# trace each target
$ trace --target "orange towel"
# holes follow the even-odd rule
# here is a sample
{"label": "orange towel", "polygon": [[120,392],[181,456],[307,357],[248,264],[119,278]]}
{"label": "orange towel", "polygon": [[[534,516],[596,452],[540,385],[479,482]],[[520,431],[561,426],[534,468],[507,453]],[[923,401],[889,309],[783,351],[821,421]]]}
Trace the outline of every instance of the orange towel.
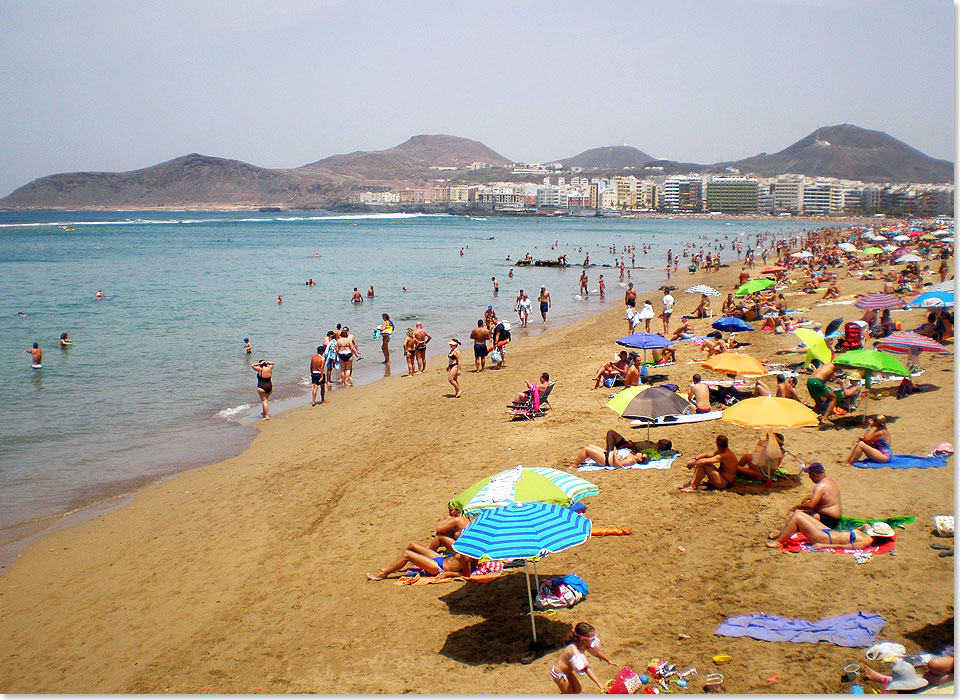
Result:
{"label": "orange towel", "polygon": [[616,535],[631,535],[633,529],[616,527],[605,527],[593,526],[591,534],[594,537],[598,537]]}
{"label": "orange towel", "polygon": [[426,577],[422,576],[419,573],[413,576],[402,576],[394,582],[394,586],[415,585],[425,585],[457,581],[480,582],[489,582],[499,577],[501,573],[485,574],[474,574],[469,577],[460,576],[440,578],[430,576]]}

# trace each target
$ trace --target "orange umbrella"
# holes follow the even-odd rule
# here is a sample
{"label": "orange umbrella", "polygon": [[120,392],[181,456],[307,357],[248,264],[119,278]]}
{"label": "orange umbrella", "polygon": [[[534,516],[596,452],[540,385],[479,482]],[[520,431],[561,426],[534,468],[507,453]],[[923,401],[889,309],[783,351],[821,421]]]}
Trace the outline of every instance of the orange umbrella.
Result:
{"label": "orange umbrella", "polygon": [[721,421],[745,427],[768,429],[818,426],[818,417],[815,412],[803,404],[792,399],[769,397],[758,397],[742,400],[723,411]]}
{"label": "orange umbrella", "polygon": [[768,373],[761,363],[751,356],[741,353],[725,352],[714,356],[701,363],[702,367],[730,375],[753,375],[758,376]]}

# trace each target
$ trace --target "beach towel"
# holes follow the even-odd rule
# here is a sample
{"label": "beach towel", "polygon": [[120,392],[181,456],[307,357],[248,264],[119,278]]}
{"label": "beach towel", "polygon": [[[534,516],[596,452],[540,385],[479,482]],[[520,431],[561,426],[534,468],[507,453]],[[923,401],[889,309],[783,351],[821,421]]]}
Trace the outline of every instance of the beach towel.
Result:
{"label": "beach towel", "polygon": [[881,545],[876,545],[859,550],[853,550],[819,546],[815,546],[801,533],[794,533],[786,544],[780,545],[780,549],[784,551],[795,552],[818,552],[852,554],[853,553],[870,553],[874,555],[880,555],[888,553],[894,550],[897,537],[896,535]]}
{"label": "beach towel", "polygon": [[886,518],[867,518],[863,519],[843,516],[834,529],[836,530],[852,530],[862,526],[868,523],[884,522],[895,528],[904,529],[905,524],[911,524],[916,521],[916,517],[912,516],[894,516]]}
{"label": "beach towel", "polygon": [[626,535],[632,535],[633,533],[632,529],[628,528],[623,528],[611,526],[599,526],[593,525],[591,531],[591,537],[613,536]]}
{"label": "beach towel", "polygon": [[791,619],[758,613],[728,618],[714,631],[717,636],[738,637],[749,637],[763,641],[770,641],[800,643],[817,643],[822,641],[845,647],[864,647],[871,646],[887,621],[883,617],[874,613],[859,612],[812,622],[801,619]]}
{"label": "beach towel", "polygon": [[877,469],[886,467],[896,469],[941,467],[947,464],[946,458],[941,456],[935,456],[931,457],[907,455],[893,455],[889,462],[872,462],[863,460],[855,462],[852,466],[864,469]]}
{"label": "beach towel", "polygon": [[[789,475],[782,469],[778,469],[771,474],[771,480],[775,481],[776,480],[789,478]],[[734,482],[760,484],[764,484],[767,482],[750,479],[738,474]]]}
{"label": "beach towel", "polygon": [[426,585],[440,583],[446,583],[456,581],[479,582],[483,583],[492,581],[500,577],[500,572],[488,574],[474,574],[469,577],[465,577],[461,576],[440,578],[433,576],[422,576],[419,570],[415,569],[408,569],[403,576],[394,581],[394,586],[417,585]]}
{"label": "beach towel", "polygon": [[584,464],[578,467],[578,471],[612,470],[617,469],[668,469],[679,455],[679,452],[670,456],[663,457],[658,460],[648,462],[644,464],[635,464],[627,466],[618,467],[614,466],[603,466],[599,465],[593,460],[588,458]]}

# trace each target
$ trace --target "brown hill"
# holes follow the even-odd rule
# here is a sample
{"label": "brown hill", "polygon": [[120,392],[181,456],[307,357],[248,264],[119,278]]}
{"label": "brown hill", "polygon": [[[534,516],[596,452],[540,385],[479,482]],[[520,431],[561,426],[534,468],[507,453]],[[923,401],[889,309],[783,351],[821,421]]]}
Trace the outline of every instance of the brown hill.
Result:
{"label": "brown hill", "polygon": [[944,183],[953,181],[954,166],[952,162],[932,158],[883,132],[864,129],[848,123],[821,128],[774,155],[763,154],[742,160],[715,164],[714,168],[732,167],[763,176],[772,176],[790,172],[816,177],[829,177],[878,182]]}
{"label": "brown hill", "polygon": [[569,158],[556,159],[567,167],[579,167],[587,169],[612,170],[627,168],[640,168],[644,165],[657,159],[632,146],[608,146],[590,149]]}

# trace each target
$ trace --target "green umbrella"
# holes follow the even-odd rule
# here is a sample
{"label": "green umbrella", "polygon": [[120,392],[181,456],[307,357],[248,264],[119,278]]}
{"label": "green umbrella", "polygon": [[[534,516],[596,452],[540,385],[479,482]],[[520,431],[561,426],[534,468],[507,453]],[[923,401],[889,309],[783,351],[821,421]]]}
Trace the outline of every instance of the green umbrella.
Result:
{"label": "green umbrella", "polygon": [[510,503],[535,501],[563,506],[567,506],[584,498],[599,493],[596,485],[563,471],[540,467],[524,467],[519,466],[480,480],[451,500],[449,505],[468,515],[475,515],[485,509],[502,507]]}
{"label": "green umbrella", "polygon": [[[855,367],[864,370],[865,386],[868,392],[871,386],[872,373],[876,371],[907,377],[911,376],[910,371],[895,357],[887,353],[875,350],[861,349],[843,353],[834,358],[834,364],[851,367]],[[867,404],[869,400],[869,392],[865,400],[864,423],[866,423]]]}
{"label": "green umbrella", "polygon": [[766,289],[775,285],[777,283],[773,280],[767,279],[758,279],[749,281],[737,289],[735,296],[742,296]]}
{"label": "green umbrella", "polygon": [[823,335],[813,329],[800,329],[792,331],[803,343],[807,348],[807,352],[803,367],[808,367],[813,359],[816,359],[823,363],[827,363],[831,361],[832,353]]}
{"label": "green umbrella", "polygon": [[868,255],[878,255],[883,253],[883,251],[880,247],[872,246],[863,250],[861,254]]}

